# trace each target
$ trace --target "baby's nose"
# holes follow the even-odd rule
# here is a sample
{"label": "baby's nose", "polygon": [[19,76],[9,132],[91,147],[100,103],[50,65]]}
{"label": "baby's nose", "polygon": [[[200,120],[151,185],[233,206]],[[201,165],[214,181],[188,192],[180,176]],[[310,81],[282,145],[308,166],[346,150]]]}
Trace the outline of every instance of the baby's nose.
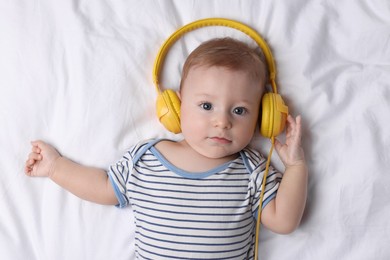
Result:
{"label": "baby's nose", "polygon": [[230,129],[232,125],[230,115],[227,113],[223,112],[216,114],[214,121],[214,127],[218,127],[224,129]]}

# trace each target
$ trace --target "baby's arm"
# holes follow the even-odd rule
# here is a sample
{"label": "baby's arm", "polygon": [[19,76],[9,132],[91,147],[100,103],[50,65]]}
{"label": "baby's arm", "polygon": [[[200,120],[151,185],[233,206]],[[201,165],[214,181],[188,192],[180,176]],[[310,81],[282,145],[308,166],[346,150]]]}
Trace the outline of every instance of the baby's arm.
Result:
{"label": "baby's arm", "polygon": [[107,174],[104,170],[96,168],[83,166],[61,156],[54,147],[41,141],[35,141],[31,143],[32,145],[32,149],[25,166],[25,172],[27,176],[48,177],[59,185],[82,199],[101,204],[114,205],[118,203],[113,189]]}
{"label": "baby's arm", "polygon": [[301,117],[299,116],[295,119],[289,115],[287,119],[286,141],[284,145],[277,140],[275,140],[275,148],[286,168],[275,199],[270,202],[264,209],[262,216],[262,223],[268,228],[278,233],[289,233],[295,230],[300,223],[306,203],[308,175],[308,171],[303,150],[301,146]]}

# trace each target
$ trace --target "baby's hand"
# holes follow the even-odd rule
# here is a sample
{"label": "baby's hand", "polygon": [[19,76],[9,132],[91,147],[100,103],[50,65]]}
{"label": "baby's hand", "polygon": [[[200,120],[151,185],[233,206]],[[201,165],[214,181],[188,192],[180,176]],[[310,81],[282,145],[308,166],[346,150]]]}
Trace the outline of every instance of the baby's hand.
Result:
{"label": "baby's hand", "polygon": [[304,153],[301,144],[301,117],[299,116],[295,119],[290,115],[288,115],[287,119],[286,140],[285,144],[280,143],[276,138],[275,141],[275,148],[280,158],[286,167],[298,165],[305,163]]}
{"label": "baby's hand", "polygon": [[25,164],[25,171],[26,175],[31,176],[45,177],[49,177],[52,173],[56,160],[61,157],[55,148],[50,145],[45,143],[42,141],[31,141],[32,148],[31,152],[28,157],[28,159]]}

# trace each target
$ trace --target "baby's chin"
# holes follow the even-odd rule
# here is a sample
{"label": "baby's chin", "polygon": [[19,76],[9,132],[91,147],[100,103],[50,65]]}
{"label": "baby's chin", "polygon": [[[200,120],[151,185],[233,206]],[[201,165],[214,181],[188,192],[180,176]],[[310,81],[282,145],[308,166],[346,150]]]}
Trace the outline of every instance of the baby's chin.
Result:
{"label": "baby's chin", "polygon": [[198,152],[202,155],[207,158],[212,159],[218,160],[229,161],[233,160],[238,157],[238,155],[240,150],[226,151],[225,149],[221,148],[220,149],[213,147],[215,148],[207,149],[209,150]]}

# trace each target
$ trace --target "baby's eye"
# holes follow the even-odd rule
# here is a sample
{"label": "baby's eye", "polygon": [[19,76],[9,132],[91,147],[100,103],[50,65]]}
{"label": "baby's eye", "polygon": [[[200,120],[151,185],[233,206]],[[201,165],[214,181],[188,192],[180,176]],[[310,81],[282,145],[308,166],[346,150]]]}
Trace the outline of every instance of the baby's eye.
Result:
{"label": "baby's eye", "polygon": [[243,107],[236,107],[235,109],[234,107],[233,113],[238,115],[242,115],[246,113],[246,109]]}
{"label": "baby's eye", "polygon": [[205,102],[200,105],[202,109],[207,110],[211,110],[212,108],[212,104],[207,102]]}

